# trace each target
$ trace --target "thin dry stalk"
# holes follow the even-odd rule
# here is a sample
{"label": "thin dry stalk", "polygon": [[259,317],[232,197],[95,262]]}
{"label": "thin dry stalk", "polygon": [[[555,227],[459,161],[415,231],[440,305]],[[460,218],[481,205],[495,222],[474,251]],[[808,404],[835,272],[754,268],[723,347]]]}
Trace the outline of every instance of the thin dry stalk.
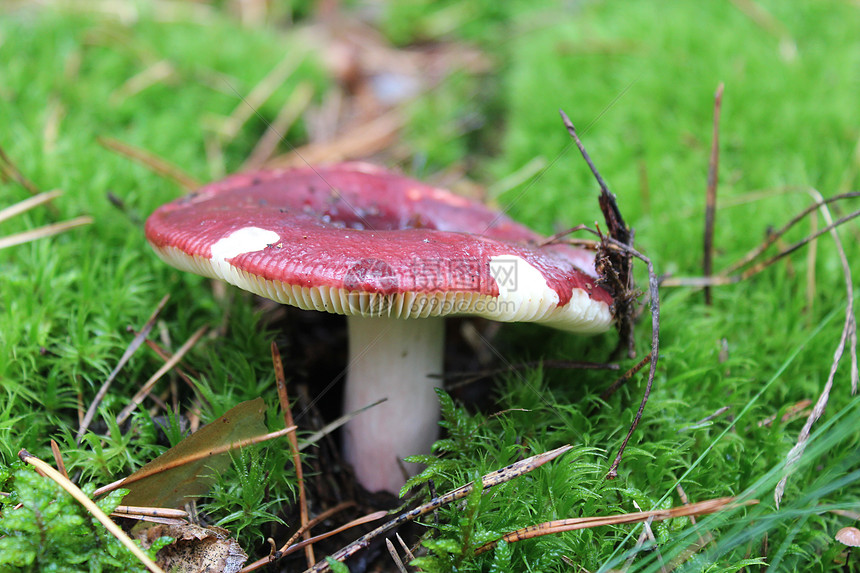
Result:
{"label": "thin dry stalk", "polygon": [[98,506],[67,478],[48,464],[23,449],[18,452],[19,458],[24,462],[34,466],[40,473],[56,482],[76,500],[91,514],[141,562],[153,573],[164,573],[162,569],[145,554]]}
{"label": "thin dry stalk", "polygon": [[[501,541],[511,543],[547,535],[608,525],[616,525],[642,522],[646,520],[661,521],[673,518],[695,515],[699,516],[717,512],[724,509],[736,499],[733,497],[725,497],[673,508],[666,510],[656,510],[599,517],[572,518],[547,522],[510,532],[498,540],[486,543],[475,550],[475,555],[479,555],[494,548]],[[757,504],[758,500],[751,500],[741,505]]]}
{"label": "thin dry stalk", "polygon": [[[0,180],[13,180],[33,195],[37,195],[41,192],[39,188],[22,174],[6,153],[2,146],[0,146]],[[56,215],[56,210],[52,212]]]}
{"label": "thin dry stalk", "polygon": [[70,479],[67,471],[58,445],[55,440],[51,439],[50,443],[52,454],[58,469],[63,476],[67,479]]}
{"label": "thin dry stalk", "polygon": [[[199,390],[198,386],[186,371],[178,365],[174,369],[175,372],[195,393],[196,398],[209,405],[208,399]],[[144,342],[151,350],[163,360],[167,362],[172,356],[157,343],[151,340],[147,339]],[[195,370],[187,368],[191,376],[196,376]]]}
{"label": "thin dry stalk", "polygon": [[139,333],[134,337],[116,365],[98,391],[92,402],[88,408],[84,417],[80,424],[76,437],[76,443],[80,444],[86,431],[93,419],[97,411],[99,405],[107,393],[111,384],[121,370],[141,345],[152,329],[158,316],[165,306],[169,299],[170,295],[166,294],[157,305],[154,311],[147,320]]}
{"label": "thin dry stalk", "polygon": [[729,406],[723,406],[717,410],[713,413],[690,425],[682,428],[678,430],[678,434],[679,433],[699,428],[704,424],[712,420],[725,412],[729,410]]}
{"label": "thin dry stalk", "polygon": [[[311,537],[308,525],[308,514],[306,494],[304,485],[302,464],[295,432],[289,435],[288,439],[298,482],[300,518],[300,524],[304,530],[303,537],[306,541]],[[271,352],[279,399],[286,427],[295,426],[290,406],[282,360],[276,344],[273,340],[271,344]],[[312,545],[308,545],[305,549],[305,553],[308,567],[311,567],[316,560],[314,554]]]}
{"label": "thin dry stalk", "polygon": [[123,101],[163,81],[170,79],[176,74],[176,70],[172,63],[168,60],[164,59],[155,62],[143,70],[127,79],[125,82],[110,95],[108,100],[111,105],[117,106],[121,105]]}
{"label": "thin dry stalk", "polygon": [[314,94],[313,86],[308,82],[304,82],[298,85],[273,121],[267,128],[266,132],[262,135],[242,167],[241,171],[251,171],[261,168],[266,161],[270,159],[290,128],[299,118],[311,102]]}
{"label": "thin dry stalk", "polygon": [[607,475],[608,480],[617,477],[617,468],[621,461],[624,450],[628,442],[639,423],[647,403],[656,373],[656,369],[659,353],[659,296],[658,283],[652,262],[646,257],[628,245],[619,242],[612,238],[606,237],[605,240],[610,244],[631,254],[646,263],[649,277],[649,299],[651,308],[652,324],[652,331],[650,361],[650,366],[645,390],[634,420],[623,441]]}
{"label": "thin dry stalk", "polygon": [[172,180],[187,190],[197,189],[201,186],[201,182],[177,166],[150,152],[133,146],[113,138],[101,136],[97,138],[97,142],[104,147],[139,163],[161,176]]}
{"label": "thin dry stalk", "polygon": [[798,437],[797,443],[790,451],[786,458],[785,474],[776,486],[774,494],[775,502],[778,508],[789,476],[800,459],[804,451],[811,432],[811,428],[824,412],[838,367],[847,344],[851,358],[851,369],[850,373],[852,394],[856,394],[858,383],[857,341],[857,326],[854,314],[854,301],[853,294],[854,286],[851,270],[842,243],[836,230],[829,209],[819,200],[821,214],[833,239],[841,261],[846,290],[846,307],[844,324],[840,340],[835,351],[830,371],[824,387]]}
{"label": "thin dry stalk", "polygon": [[109,514],[114,518],[121,518],[160,524],[181,526],[189,523],[190,516],[187,511],[158,507],[117,506],[113,513]]}
{"label": "thin dry stalk", "polygon": [[601,190],[599,197],[599,205],[611,238],[619,244],[630,248],[630,250],[607,249],[601,235],[601,242],[599,246],[595,263],[596,269],[601,277],[602,286],[609,291],[613,298],[613,311],[619,336],[619,343],[616,353],[626,347],[628,358],[634,358],[636,354],[633,335],[634,305],[638,296],[634,286],[632,270],[634,231],[626,224],[618,206],[616,198],[609,190],[607,185],[594,164],[578,136],[574,125],[564,111],[559,110],[564,125],[591,171]]}
{"label": "thin dry stalk", "polygon": [[[407,522],[432,512],[443,506],[466,497],[478,486],[472,482],[434,499],[419,507],[409,511],[386,523],[338,551],[331,556],[334,560],[342,562],[346,559],[356,554],[370,545],[371,541],[386,534]],[[572,449],[572,445],[566,445],[553,450],[527,458],[483,476],[479,485],[483,491],[532,471]],[[304,573],[319,573],[331,571],[330,566],[327,561],[321,561]]]}
{"label": "thin dry stalk", "polygon": [[[284,545],[280,550],[274,551],[268,556],[245,566],[239,573],[248,573],[288,555],[306,546],[337,534],[354,527],[380,519],[388,513],[384,511],[378,511],[352,521],[331,531],[310,538],[299,543],[294,543],[304,532],[305,528],[300,528]],[[313,527],[337,513],[356,504],[352,502],[343,502],[316,517],[309,521],[308,527]]]}
{"label": "thin dry stalk", "polygon": [[267,163],[267,167],[289,167],[308,164],[314,165],[319,163],[341,161],[373,155],[389,146],[405,123],[405,113],[398,107],[379,116],[348,129],[331,142],[313,143],[297,148],[285,155],[276,157]]}
{"label": "thin dry stalk", "polygon": [[845,199],[860,197],[860,192],[847,192],[835,195],[831,197],[820,199],[809,205],[793,217],[780,229],[768,234],[765,240],[758,246],[750,251],[735,263],[719,273],[723,276],[728,276],[749,265],[761,255],[766,250],[781,238],[792,228],[801,221],[808,215],[826,205]]}
{"label": "thin dry stalk", "polygon": [[115,514],[122,515],[126,514],[133,515],[138,515],[154,517],[170,518],[186,520],[189,518],[188,512],[184,510],[160,507],[144,507],[119,505],[114,511]]}
{"label": "thin dry stalk", "polygon": [[[784,423],[788,422],[802,415],[807,415],[812,411],[807,408],[812,405],[812,400],[804,399],[788,407],[782,417],[780,422]],[[777,414],[774,414],[756,423],[758,427],[770,427],[776,419]]]}
{"label": "thin dry stalk", "polygon": [[643,397],[632,424],[620,447],[607,475],[607,479],[615,479],[626,446],[641,419],[654,381],[659,353],[659,284],[651,261],[633,248],[634,232],[625,223],[614,195],[610,191],[579,138],[573,123],[561,109],[560,114],[567,130],[593,174],[601,189],[599,202],[610,236],[605,236],[597,231],[600,241],[597,251],[596,268],[601,277],[602,286],[608,290],[613,298],[613,311],[619,333],[619,350],[626,346],[628,357],[635,357],[634,339],[633,335],[634,305],[638,295],[633,285],[632,259],[637,258],[646,263],[649,277],[649,292],[652,320],[652,332],[649,373]]}
{"label": "thin dry stalk", "polygon": [[[763,271],[783,258],[793,253],[809,243],[814,241],[819,237],[860,216],[860,209],[836,220],[825,227],[796,242],[773,256],[752,266],[742,273],[726,276],[727,270],[709,279],[704,277],[672,277],[660,280],[660,285],[670,287],[691,287],[720,286],[734,284],[750,278]],[[833,201],[826,200],[814,206],[817,207]],[[771,236],[765,241],[768,245],[772,244]]]}
{"label": "thin dry stalk", "polygon": [[199,340],[209,327],[203,326],[196,331],[177,351],[169,360],[150,377],[132,398],[129,403],[117,416],[116,420],[117,424],[123,424],[132,413],[143,401],[150,392],[159,379],[172,369]]}
{"label": "thin dry stalk", "polygon": [[399,533],[395,533],[395,536],[409,561],[410,562],[414,560],[415,556],[405,543]]}
{"label": "thin dry stalk", "polygon": [[225,122],[221,132],[223,137],[222,143],[228,143],[234,139],[241,130],[243,125],[252,117],[271,96],[298,68],[304,59],[305,51],[291,51],[271,70],[245,97],[238,93],[240,101]]}
{"label": "thin dry stalk", "polygon": [[88,225],[93,222],[93,218],[88,216],[82,216],[71,220],[44,226],[30,230],[0,238],[0,249],[2,249],[48,237],[63,233],[71,229]]}
{"label": "thin dry stalk", "polygon": [[[660,564],[661,573],[668,573],[661,553],[656,545],[656,539],[651,528],[651,523],[654,519],[650,517],[642,523],[645,536],[647,540],[654,544]],[[634,499],[633,504],[637,510],[641,511],[641,508]]]}
{"label": "thin dry stalk", "polygon": [[63,194],[62,190],[53,190],[38,194],[0,210],[0,222],[2,222],[33,209],[38,206],[49,202]]}
{"label": "thin dry stalk", "polygon": [[302,451],[345,424],[359,414],[380,404],[388,400],[383,398],[366,406],[352,412],[346,414],[326,425],[318,431],[307,437],[299,447],[299,451]]}
{"label": "thin dry stalk", "polygon": [[402,573],[408,573],[402,561],[393,544],[389,538],[386,538],[385,541],[387,549],[399,572]]}
{"label": "thin dry stalk", "polygon": [[[712,143],[707,182],[705,217],[703,274],[706,278],[712,275],[713,260],[713,238],[715,222],[719,161],[719,123],[724,85],[720,83],[714,96],[714,109]],[[705,287],[704,292],[706,305],[712,304],[710,287]]]}
{"label": "thin dry stalk", "polygon": [[642,360],[627,371],[607,388],[601,393],[600,399],[604,401],[608,400],[616,391],[622,387],[636,374],[646,365],[650,362],[652,358],[651,354],[647,354]]}

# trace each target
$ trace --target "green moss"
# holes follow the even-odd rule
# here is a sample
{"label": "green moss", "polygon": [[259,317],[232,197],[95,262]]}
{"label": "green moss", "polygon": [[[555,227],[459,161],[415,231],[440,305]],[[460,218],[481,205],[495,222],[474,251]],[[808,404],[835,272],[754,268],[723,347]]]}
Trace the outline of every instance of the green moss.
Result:
{"label": "green moss", "polygon": [[[826,195],[860,187],[856,148],[860,133],[857,74],[856,7],[847,2],[757,2],[778,24],[770,29],[741,11],[739,2],[582,2],[578,3],[391,3],[383,28],[397,43],[458,39],[484,50],[495,67],[482,77],[457,74],[414,104],[405,136],[414,151],[411,171],[426,176],[452,166],[465,167],[512,216],[546,233],[599,219],[595,183],[562,127],[556,109],[566,109],[659,274],[698,275],[701,267],[701,232],[715,88],[724,81],[716,266],[728,265],[812,199],[799,188],[814,186]],[[174,349],[202,325],[218,326],[228,316],[226,338],[206,339],[186,358],[207,401],[203,419],[213,419],[242,399],[275,395],[268,348],[273,334],[260,328],[249,298],[234,294],[217,300],[199,278],[172,270],[152,257],[143,238],[141,219],[182,189],[98,145],[98,137],[114,137],[166,157],[203,181],[236,169],[295,86],[302,80],[326,88],[312,53],[224,150],[223,160],[206,155],[216,122],[242,104],[240,97],[285,58],[302,58],[303,46],[290,29],[244,28],[216,11],[211,21],[164,22],[145,10],[125,22],[94,14],[53,13],[27,7],[4,11],[0,23],[2,146],[23,172],[43,189],[63,188],[58,217],[43,208],[1,224],[4,235],[87,213],[96,223],[55,238],[0,252],[0,462],[11,464],[21,446],[45,458],[49,436],[59,439],[69,467],[82,471],[85,480],[103,483],[135,469],[161,451],[154,422],[140,413],[123,429],[110,422],[138,386],[163,362],[146,349],[137,353],[114,383],[96,419],[97,431],[75,446],[79,402],[87,404],[131,340],[126,328],[141,326],[164,293],[172,294],[157,329]],[[838,257],[829,238],[823,238],[812,261],[801,252],[748,281],[715,290],[713,307],[704,307],[700,292],[662,289],[661,360],[650,402],[614,482],[603,479],[639,404],[642,375],[604,403],[598,398],[615,373],[537,370],[503,377],[496,388],[498,417],[443,399],[447,432],[426,475],[443,492],[529,454],[571,442],[576,448],[564,458],[468,503],[468,517],[458,507],[442,510],[429,539],[428,570],[566,571],[562,555],[593,571],[622,566],[641,529],[629,526],[566,533],[502,546],[475,560],[468,553],[482,540],[544,520],[625,512],[680,503],[674,490],[678,480],[692,501],[752,491],[763,504],[701,521],[694,529],[685,519],[652,526],[667,561],[711,530],[719,542],[699,552],[685,570],[756,570],[760,559],[787,569],[834,570],[844,566],[832,535],[843,521],[825,510],[858,504],[856,401],[849,396],[847,367],[843,364],[806,460],[791,478],[782,510],[769,501],[783,461],[801,429],[802,420],[779,421],[793,403],[816,397],[827,377],[846,299]],[[293,491],[286,451],[270,451],[253,464],[243,462],[220,479],[207,510],[237,531],[248,550]],[[584,340],[530,325],[506,325],[492,343],[509,363],[542,358],[604,360],[615,341],[612,334]],[[170,65],[170,76],[134,93],[122,91],[128,80],[159,62]],[[856,276],[859,257],[856,222],[841,231]],[[0,206],[22,200],[28,193],[9,182],[0,184]],[[659,570],[656,552],[640,552],[631,567]],[[651,335],[643,322],[636,334],[641,357]],[[125,202],[121,213],[105,198],[109,190]],[[786,241],[797,240],[812,228],[804,222]],[[538,178],[527,176],[534,165],[546,166]],[[301,141],[301,124],[288,137]],[[699,423],[725,406],[725,413]],[[527,183],[509,187],[521,175]]]}

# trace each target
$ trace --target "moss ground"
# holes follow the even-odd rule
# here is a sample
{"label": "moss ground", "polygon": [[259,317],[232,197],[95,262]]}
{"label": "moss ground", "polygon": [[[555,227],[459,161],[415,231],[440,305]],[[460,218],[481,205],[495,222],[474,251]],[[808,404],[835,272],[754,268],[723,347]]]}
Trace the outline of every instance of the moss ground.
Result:
{"label": "moss ground", "polygon": [[[382,28],[398,44],[454,38],[473,42],[493,58],[494,69],[487,77],[455,76],[412,106],[405,138],[416,158],[404,170],[424,176],[460,163],[513,217],[547,233],[599,218],[595,184],[558,119],[557,109],[567,110],[658,273],[700,274],[703,211],[714,91],[724,81],[716,268],[728,265],[811,201],[808,187],[829,195],[860,188],[860,43],[857,38],[858,6],[851,2],[651,2],[497,3],[476,1],[387,6]],[[187,358],[211,401],[203,419],[213,419],[241,400],[276,395],[267,349],[275,333],[259,326],[252,299],[236,294],[218,299],[204,280],[168,268],[151,255],[140,222],[157,206],[183,193],[178,185],[103,148],[97,138],[116,138],[168,159],[204,182],[237,169],[299,81],[327,89],[321,67],[289,27],[246,28],[216,9],[204,24],[190,17],[165,22],[157,10],[139,9],[133,19],[14,6],[0,7],[0,144],[19,169],[43,189],[63,189],[55,214],[43,208],[1,224],[3,235],[88,213],[95,224],[57,237],[0,251],[0,464],[10,465],[21,447],[48,459],[48,438],[60,441],[68,466],[86,481],[105,483],[134,469],[161,451],[151,417],[141,410],[123,431],[106,423],[161,362],[148,350],[136,354],[111,388],[93,432],[81,446],[74,445],[79,403],[87,405],[132,338],[125,327],[142,325],[164,293],[172,294],[157,330],[173,349],[201,325],[226,325],[226,336],[208,339]],[[662,289],[661,360],[650,403],[614,482],[603,478],[635,412],[643,386],[640,376],[598,409],[597,396],[611,380],[605,373],[539,370],[495,380],[493,410],[480,413],[468,405],[446,404],[448,440],[438,445],[443,462],[432,469],[440,492],[515,460],[525,442],[531,452],[574,443],[573,454],[466,506],[445,512],[424,571],[568,571],[562,555],[590,572],[621,567],[640,530],[630,526],[574,532],[513,544],[472,560],[467,548],[516,528],[551,519],[612,513],[678,505],[677,483],[693,501],[752,491],[763,503],[691,526],[685,519],[653,525],[663,561],[669,563],[709,529],[718,540],[685,565],[692,571],[764,570],[853,571],[832,535],[850,521],[827,511],[860,505],[860,417],[845,362],[837,374],[829,405],[778,511],[771,498],[780,467],[804,420],[758,424],[819,393],[828,375],[847,299],[834,243],[822,238],[812,259],[806,249],[748,281],[715,290],[711,308],[695,291]],[[256,465],[243,461],[220,481],[205,511],[234,529],[250,552],[262,544],[270,520],[292,496],[292,475],[285,452],[258,449]],[[582,340],[528,326],[505,327],[493,342],[512,363],[529,359],[604,359],[615,340],[610,336]],[[298,69],[220,155],[208,154],[206,141],[217,124],[267,72],[294,53]],[[128,80],[160,61],[170,68],[167,77],[137,91]],[[860,273],[857,222],[841,230],[853,272]],[[0,182],[0,208],[28,197],[22,187]],[[645,551],[632,564],[643,570],[660,570],[658,554]],[[650,335],[645,320],[636,331],[640,354],[645,353]],[[304,141],[301,123],[287,135],[295,144]],[[122,198],[124,211],[110,203],[108,192]],[[811,231],[804,222],[787,242]],[[725,407],[729,409],[705,423],[696,423]]]}

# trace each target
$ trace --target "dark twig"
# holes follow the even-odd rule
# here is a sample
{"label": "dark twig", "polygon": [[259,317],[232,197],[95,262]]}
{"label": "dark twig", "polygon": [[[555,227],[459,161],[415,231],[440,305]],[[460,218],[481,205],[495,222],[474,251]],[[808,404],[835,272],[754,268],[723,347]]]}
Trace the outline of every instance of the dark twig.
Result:
{"label": "dark twig", "polygon": [[604,391],[599,398],[604,401],[608,400],[614,393],[626,383],[647,364],[651,361],[652,355],[648,354],[638,363],[627,371]]}
{"label": "dark twig", "polygon": [[742,268],[750,264],[762,254],[768,248],[783,236],[796,224],[806,217],[807,215],[825,205],[844,199],[860,197],[860,192],[847,192],[826,198],[821,201],[817,201],[809,205],[796,215],[780,229],[769,234],[763,243],[749,252],[737,262],[720,273],[722,275],[730,275]]}
{"label": "dark twig", "polygon": [[[616,351],[626,347],[629,358],[635,357],[633,333],[633,306],[636,296],[633,282],[631,253],[625,251],[609,250],[599,248],[595,263],[597,272],[601,276],[602,286],[608,290],[613,297],[613,310],[619,335],[619,345]],[[621,214],[614,196],[599,173],[578,136],[575,127],[564,111],[558,110],[565,126],[601,188],[599,203],[611,237],[620,244],[632,246],[634,237],[633,230],[627,226]]]}
{"label": "dark twig", "polygon": [[[704,277],[711,277],[713,265],[713,238],[715,222],[719,159],[719,124],[724,84],[720,83],[716,91],[714,99],[714,109],[712,143],[707,182],[704,239],[704,250],[703,271]],[[709,287],[704,287],[705,305],[711,305],[711,292]]]}
{"label": "dark twig", "polygon": [[756,264],[739,274],[729,275],[720,274],[709,278],[701,277],[671,277],[660,281],[661,286],[675,287],[682,286],[693,287],[716,286],[734,284],[752,277],[770,266],[826,233],[830,232],[841,225],[860,216],[860,209],[841,218],[812,234],[786,248],[770,258]]}
{"label": "dark twig", "polygon": [[599,201],[609,232],[609,237],[602,235],[596,261],[596,267],[603,285],[613,297],[613,310],[619,334],[619,349],[626,344],[629,358],[635,356],[633,333],[633,305],[637,297],[633,282],[632,267],[632,257],[638,258],[647,264],[649,278],[649,290],[652,320],[652,337],[650,357],[650,367],[645,392],[633,422],[607,474],[608,479],[615,479],[626,446],[641,419],[645,405],[648,400],[655,376],[659,350],[659,288],[652,261],[633,248],[634,232],[625,224],[616,200],[591,160],[577,134],[573,124],[565,113],[560,110],[560,114],[569,134],[573,139],[601,188]]}
{"label": "dark twig", "polygon": [[621,243],[614,239],[608,237],[604,240],[646,263],[649,277],[649,293],[652,321],[652,333],[650,359],[650,367],[645,392],[633,422],[613,462],[607,475],[608,480],[617,477],[617,468],[621,461],[624,450],[630,438],[638,425],[649,397],[656,372],[659,350],[659,288],[657,278],[651,260],[628,245]]}
{"label": "dark twig", "polygon": [[[474,481],[434,499],[423,505],[405,513],[379,527],[338,551],[331,556],[334,560],[342,562],[369,546],[372,540],[387,534],[407,522],[432,512],[443,506],[466,497],[477,487]],[[479,485],[483,491],[529,472],[558,457],[571,449],[571,445],[566,445],[559,448],[527,458],[483,476]],[[331,571],[330,566],[327,561],[321,561],[304,573],[319,573]]]}
{"label": "dark twig", "polygon": [[[295,433],[290,433],[288,439],[296,474],[296,480],[298,484],[300,519],[301,526],[304,531],[303,537],[306,541],[311,537],[310,532],[307,502],[303,476],[303,469]],[[271,347],[271,352],[280,405],[282,410],[286,427],[295,426],[290,406],[282,359],[276,343],[272,340]],[[316,561],[312,545],[306,545],[305,552],[308,568]]]}
{"label": "dark twig", "polygon": [[81,423],[76,436],[76,443],[80,444],[84,435],[95,415],[99,405],[107,393],[113,381],[121,370],[145,340],[153,327],[157,318],[169,299],[169,294],[166,294],[160,301],[151,315],[147,320],[140,332],[136,334],[119,361],[100,388],[89,407]]}

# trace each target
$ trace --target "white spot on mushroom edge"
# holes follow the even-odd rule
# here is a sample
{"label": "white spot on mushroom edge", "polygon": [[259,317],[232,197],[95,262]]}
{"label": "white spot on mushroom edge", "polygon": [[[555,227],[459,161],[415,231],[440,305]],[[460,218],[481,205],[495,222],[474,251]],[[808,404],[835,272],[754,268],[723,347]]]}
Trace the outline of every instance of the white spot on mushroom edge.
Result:
{"label": "white spot on mushroom edge", "polygon": [[280,241],[280,236],[276,232],[256,227],[247,227],[235,231],[214,243],[211,247],[211,263],[216,273],[228,282],[242,286],[237,283],[238,275],[228,260],[242,254],[259,251]]}
{"label": "white spot on mushroom edge", "polygon": [[502,255],[490,258],[490,274],[498,285],[499,293],[492,311],[478,313],[488,318],[501,321],[530,321],[542,323],[564,330],[583,333],[596,333],[605,331],[612,324],[612,316],[606,303],[592,300],[587,292],[581,289],[572,289],[570,299],[566,305],[559,306],[559,294],[549,286],[544,276],[538,269],[522,258],[514,255]]}
{"label": "white spot on mushroom edge", "polygon": [[498,315],[496,320],[531,320],[537,315],[541,315],[551,308],[556,307],[559,301],[558,293],[549,287],[546,280],[541,272],[523,258],[513,255],[501,255],[490,258],[490,276],[496,281],[499,290],[498,303]]}

